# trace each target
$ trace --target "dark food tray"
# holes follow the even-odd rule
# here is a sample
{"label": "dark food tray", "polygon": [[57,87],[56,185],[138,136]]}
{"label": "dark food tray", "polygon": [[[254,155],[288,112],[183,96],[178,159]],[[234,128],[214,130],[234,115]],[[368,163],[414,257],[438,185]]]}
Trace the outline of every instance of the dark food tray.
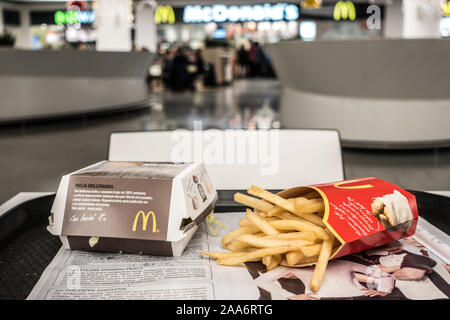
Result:
{"label": "dark food tray", "polygon": [[[0,299],[25,299],[31,291],[45,269],[52,260],[61,246],[59,238],[50,234],[47,230],[48,218],[54,195],[34,199],[19,206],[0,217]],[[419,215],[446,233],[450,235],[450,198],[417,191],[409,191],[416,196],[418,205]],[[219,196],[219,201],[214,212],[242,211],[243,207],[233,202],[233,195],[235,191],[220,191]]]}

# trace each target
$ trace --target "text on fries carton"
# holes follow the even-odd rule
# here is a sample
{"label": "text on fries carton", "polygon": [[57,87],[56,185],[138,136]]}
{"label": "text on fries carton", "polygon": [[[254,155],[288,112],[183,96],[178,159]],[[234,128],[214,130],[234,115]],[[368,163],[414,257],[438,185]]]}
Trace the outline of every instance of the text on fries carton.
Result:
{"label": "text on fries carton", "polygon": [[204,218],[214,209],[218,196],[202,164],[186,163],[115,162],[103,161],[63,177],[53,204],[48,230],[55,235],[59,235],[65,248],[106,252],[117,252],[177,256],[181,254]]}
{"label": "text on fries carton", "polygon": [[330,259],[336,258],[382,245],[414,234],[417,225],[418,213],[415,196],[393,184],[377,178],[365,178],[300,187],[292,188],[283,191],[278,194],[285,198],[294,197],[315,190],[319,193],[323,200],[325,205],[323,220],[327,227],[342,244],[334,250]]}

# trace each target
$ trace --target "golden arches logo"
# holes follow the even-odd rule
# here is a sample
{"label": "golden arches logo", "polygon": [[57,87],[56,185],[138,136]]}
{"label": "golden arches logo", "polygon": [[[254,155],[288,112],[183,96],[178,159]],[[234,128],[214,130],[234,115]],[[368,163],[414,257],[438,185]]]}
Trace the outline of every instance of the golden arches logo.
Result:
{"label": "golden arches logo", "polygon": [[356,186],[342,186],[344,185],[358,181],[359,180],[349,180],[347,181],[339,182],[334,184],[334,187],[341,189],[363,189],[372,188],[373,186],[374,185],[368,184]]}
{"label": "golden arches logo", "polygon": [[448,2],[444,2],[441,4],[444,17],[445,16],[450,16],[450,1],[446,1]]}
{"label": "golden arches logo", "polygon": [[334,9],[333,16],[334,20],[338,21],[342,19],[343,20],[352,20],[352,21],[356,19],[356,10],[354,5],[353,2],[349,1],[338,1],[335,6]]}
{"label": "golden arches logo", "polygon": [[136,231],[137,225],[140,217],[142,216],[143,223],[142,226],[142,230],[146,232],[149,217],[151,214],[152,218],[152,232],[154,233],[159,232],[156,225],[156,217],[154,212],[153,211],[149,211],[146,215],[142,210],[136,214],[133,225],[132,230],[134,232]]}
{"label": "golden arches logo", "polygon": [[165,5],[167,6],[158,6],[155,11],[154,18],[155,23],[158,24],[165,23],[174,24],[175,22],[175,15],[173,7],[169,5]]}

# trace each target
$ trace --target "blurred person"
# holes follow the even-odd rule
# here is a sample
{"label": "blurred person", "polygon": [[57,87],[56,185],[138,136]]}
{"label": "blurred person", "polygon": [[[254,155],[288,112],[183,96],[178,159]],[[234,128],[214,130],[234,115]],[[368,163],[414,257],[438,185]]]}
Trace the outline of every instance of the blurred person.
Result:
{"label": "blurred person", "polygon": [[243,78],[248,76],[249,68],[249,54],[244,45],[242,45],[239,50],[238,49],[237,56],[238,64],[241,70]]}
{"label": "blurred person", "polygon": [[205,63],[202,56],[202,52],[201,49],[197,49],[194,53],[194,58],[195,64],[197,68],[197,75],[200,75],[204,73],[205,71]]}
{"label": "blurred person", "polygon": [[258,42],[251,42],[251,46],[248,54],[248,58],[250,66],[250,76],[255,77],[261,75],[262,69],[264,65],[265,61],[265,55],[260,46]]}
{"label": "blurred person", "polygon": [[170,78],[172,67],[174,55],[174,51],[170,49],[162,53],[162,78],[165,88],[170,88]]}
{"label": "blurred person", "polygon": [[255,76],[256,68],[255,70],[256,60],[256,49],[257,51],[256,44],[252,41],[250,41],[250,47],[248,53],[248,58],[249,74],[251,77]]}
{"label": "blurred person", "polygon": [[189,87],[190,80],[190,76],[188,70],[189,61],[184,48],[180,47],[176,50],[175,55],[172,61],[172,66],[170,72],[170,88],[175,91],[183,91]]}
{"label": "blurred person", "polygon": [[77,48],[77,49],[81,51],[89,49],[88,48],[88,47],[86,43],[80,42],[79,41]]}
{"label": "blurred person", "polygon": [[[194,75],[193,84],[193,89],[203,83],[204,75],[206,72],[206,66],[202,56],[202,52],[201,49],[198,49],[194,51],[193,62],[196,68]],[[195,82],[198,85],[194,85]]]}

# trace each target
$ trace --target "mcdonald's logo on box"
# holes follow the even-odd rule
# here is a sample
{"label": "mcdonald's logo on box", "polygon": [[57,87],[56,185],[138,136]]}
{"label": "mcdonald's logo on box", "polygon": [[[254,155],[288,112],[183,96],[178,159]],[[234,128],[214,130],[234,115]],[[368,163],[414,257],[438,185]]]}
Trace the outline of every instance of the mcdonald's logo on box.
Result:
{"label": "mcdonald's logo on box", "polygon": [[142,230],[146,232],[147,228],[148,221],[150,214],[152,217],[152,232],[154,233],[159,232],[159,229],[157,229],[156,222],[156,217],[154,212],[152,211],[145,213],[141,209],[136,215],[133,224],[132,231],[135,232],[136,230],[139,219],[140,218],[142,217]]}
{"label": "mcdonald's logo on box", "polygon": [[135,253],[180,256],[200,224],[206,216],[212,212],[218,197],[203,164],[185,163],[115,162],[103,161],[63,177],[52,209],[51,223],[48,229],[52,234],[59,235],[66,248],[94,251]]}

